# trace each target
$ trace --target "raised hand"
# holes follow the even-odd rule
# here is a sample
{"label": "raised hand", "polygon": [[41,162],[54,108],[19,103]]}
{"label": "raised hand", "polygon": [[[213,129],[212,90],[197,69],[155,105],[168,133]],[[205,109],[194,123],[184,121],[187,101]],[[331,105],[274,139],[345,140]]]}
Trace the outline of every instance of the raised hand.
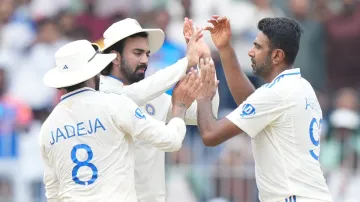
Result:
{"label": "raised hand", "polygon": [[227,17],[223,16],[221,17],[213,14],[212,18],[207,21],[208,22],[212,24],[212,25],[207,26],[203,29],[210,31],[212,39],[215,45],[219,50],[221,49],[229,46],[231,42],[232,31],[231,30],[230,21]]}
{"label": "raised hand", "polygon": [[198,64],[199,60],[199,56],[197,52],[198,52],[198,47],[197,43],[199,39],[203,37],[202,29],[197,29],[191,36],[187,45],[187,51],[186,56],[188,60],[188,68],[192,67]]}
{"label": "raised hand", "polygon": [[191,71],[178,82],[173,91],[172,100],[173,107],[174,106],[182,106],[188,109],[196,98],[200,90],[201,86],[201,80],[199,76],[197,74],[196,70],[192,69]]}
{"label": "raised hand", "polygon": [[[211,52],[209,47],[206,43],[204,39],[205,38],[200,38],[197,42],[197,53],[200,58],[204,58],[211,57]],[[183,33],[186,43],[188,43],[191,37],[194,32],[194,27],[193,22],[191,19],[185,18],[184,19]]]}
{"label": "raised hand", "polygon": [[219,81],[215,79],[215,66],[213,61],[208,58],[204,59],[200,59],[200,68],[201,88],[198,92],[196,99],[209,98],[212,100],[216,93]]}

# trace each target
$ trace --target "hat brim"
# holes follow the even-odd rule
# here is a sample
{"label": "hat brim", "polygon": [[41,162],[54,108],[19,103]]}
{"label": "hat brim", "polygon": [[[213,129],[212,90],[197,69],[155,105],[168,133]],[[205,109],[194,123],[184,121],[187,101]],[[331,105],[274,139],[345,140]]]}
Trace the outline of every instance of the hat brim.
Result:
{"label": "hat brim", "polygon": [[165,35],[163,31],[160,29],[142,29],[142,30],[131,33],[127,34],[129,35],[120,36],[119,34],[119,38],[110,43],[105,45],[101,51],[103,52],[107,50],[110,47],[121,40],[134,34],[144,32],[148,33],[148,40],[149,44],[150,54],[154,54],[156,52],[161,48],[163,44],[165,39]]}
{"label": "hat brim", "polygon": [[61,70],[63,69],[56,67],[48,71],[44,76],[43,81],[45,85],[54,88],[61,88],[70,86],[75,85],[90,79],[98,74],[111,62],[116,58],[116,54],[100,54],[98,53],[91,61],[81,67],[77,67],[76,69]]}

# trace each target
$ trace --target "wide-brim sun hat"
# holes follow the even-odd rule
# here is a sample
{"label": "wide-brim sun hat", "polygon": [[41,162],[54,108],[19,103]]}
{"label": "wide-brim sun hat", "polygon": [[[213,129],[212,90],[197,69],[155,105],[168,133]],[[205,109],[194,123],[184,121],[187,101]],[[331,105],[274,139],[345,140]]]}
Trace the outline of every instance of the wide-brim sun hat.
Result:
{"label": "wide-brim sun hat", "polygon": [[116,54],[102,54],[94,49],[92,45],[89,41],[85,40],[79,40],[67,44],[63,46],[55,53],[55,57],[56,67],[51,69],[47,72],[43,78],[44,85],[54,88],[61,88],[70,86],[78,84],[88,80],[92,78],[98,74],[110,63],[116,58]]}
{"label": "wide-brim sun hat", "polygon": [[165,35],[163,31],[160,29],[143,29],[139,23],[134,19],[130,18],[126,18],[126,19],[120,21],[112,24],[104,33],[103,35],[104,41],[104,46],[101,51],[103,52],[116,43],[120,41],[125,38],[137,33],[144,32],[148,33],[148,40],[149,44],[150,54],[152,54],[156,52],[161,48],[163,44],[165,39]]}

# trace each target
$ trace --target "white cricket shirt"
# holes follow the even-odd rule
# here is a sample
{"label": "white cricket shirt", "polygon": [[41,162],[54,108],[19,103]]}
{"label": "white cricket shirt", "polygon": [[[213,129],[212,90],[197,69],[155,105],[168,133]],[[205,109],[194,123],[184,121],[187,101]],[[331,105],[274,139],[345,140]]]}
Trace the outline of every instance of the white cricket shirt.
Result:
{"label": "white cricket shirt", "polygon": [[[187,67],[187,61],[185,57],[173,65],[160,70],[154,74],[134,84],[124,86],[120,80],[111,76],[100,76],[100,91],[111,93],[124,94],[134,100],[134,102],[140,105],[143,112],[156,119],[165,123],[171,118],[172,107],[171,96],[164,93],[167,90],[174,85],[185,75]],[[135,180],[137,197],[139,202],[165,202],[166,197],[165,176],[165,154],[163,150],[154,147],[145,141],[139,139],[135,139]],[[197,125],[197,105],[196,100],[189,108],[186,113],[185,122],[188,125]],[[219,95],[217,93],[212,102],[213,112],[216,117],[217,115],[219,104]]]}
{"label": "white cricket shirt", "polygon": [[108,94],[96,91],[90,88],[83,88],[61,96],[61,101],[54,109],[41,128],[40,137],[41,152],[45,163],[44,174],[44,180],[46,192],[46,196],[50,202],[55,201],[61,201],[65,202],[76,201],[97,202],[101,201],[112,202],[137,202],[134,180],[134,157],[133,138],[145,140],[152,145],[165,151],[177,151],[181,146],[186,130],[184,120],[175,117],[166,125],[162,122],[142,113],[141,109],[130,99],[124,95]]}
{"label": "white cricket shirt", "polygon": [[319,158],[320,146],[319,138],[322,122],[322,112],[315,93],[309,82],[302,78],[299,69],[291,69],[285,71],[279,75],[270,83],[264,85],[258,89],[243,102],[237,109],[227,116],[228,119],[249,135],[252,139],[252,147],[255,163],[256,180],[259,191],[259,197],[262,202],[330,202],[332,199],[327,186],[322,172],[320,168]]}

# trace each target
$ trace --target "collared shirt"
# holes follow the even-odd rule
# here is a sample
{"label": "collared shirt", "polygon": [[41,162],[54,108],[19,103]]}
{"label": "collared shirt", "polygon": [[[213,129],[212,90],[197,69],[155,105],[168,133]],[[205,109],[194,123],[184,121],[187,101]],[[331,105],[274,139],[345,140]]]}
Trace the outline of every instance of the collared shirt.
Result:
{"label": "collared shirt", "polygon": [[302,78],[299,69],[289,69],[280,74],[270,83],[264,85],[258,89],[243,102],[237,109],[227,116],[228,119],[249,135],[252,139],[252,147],[256,168],[255,166],[256,179],[259,190],[259,197],[262,202],[285,202],[296,201],[296,198],[303,198],[315,202],[323,201],[330,202],[332,199],[327,186],[322,172],[320,168],[319,158],[320,146],[319,138],[322,122],[322,112],[318,101],[314,91],[309,82]]}
{"label": "collared shirt", "polygon": [[62,96],[61,101],[54,109],[41,128],[40,137],[40,143],[42,156],[45,163],[44,176],[46,195],[49,201],[79,201],[96,202],[101,201],[114,202],[122,201],[137,202],[134,180],[134,159],[133,138],[145,140],[153,146],[166,151],[177,151],[181,146],[186,130],[184,121],[179,118],[174,118],[166,125],[162,122],[156,120],[142,112],[140,108],[130,99],[124,95],[108,94],[96,91],[90,88],[82,88]]}
{"label": "collared shirt", "polygon": [[[115,78],[107,76],[100,76],[100,90],[109,93],[125,94],[136,102],[138,104],[143,106],[139,107],[150,116],[165,123],[172,117],[172,108],[171,95],[163,93],[181,79],[186,74],[187,63],[182,62],[187,59],[182,59],[173,65],[158,71],[154,74],[137,83],[130,85],[124,86],[121,81]],[[166,197],[165,182],[165,152],[156,148],[144,141],[135,138],[135,175],[136,191],[139,202],[165,202]],[[186,112],[185,123],[189,125],[197,125],[197,103],[195,101]],[[219,95],[217,93],[212,102],[213,112],[216,117],[219,104]],[[154,100],[154,94],[156,97]]]}

